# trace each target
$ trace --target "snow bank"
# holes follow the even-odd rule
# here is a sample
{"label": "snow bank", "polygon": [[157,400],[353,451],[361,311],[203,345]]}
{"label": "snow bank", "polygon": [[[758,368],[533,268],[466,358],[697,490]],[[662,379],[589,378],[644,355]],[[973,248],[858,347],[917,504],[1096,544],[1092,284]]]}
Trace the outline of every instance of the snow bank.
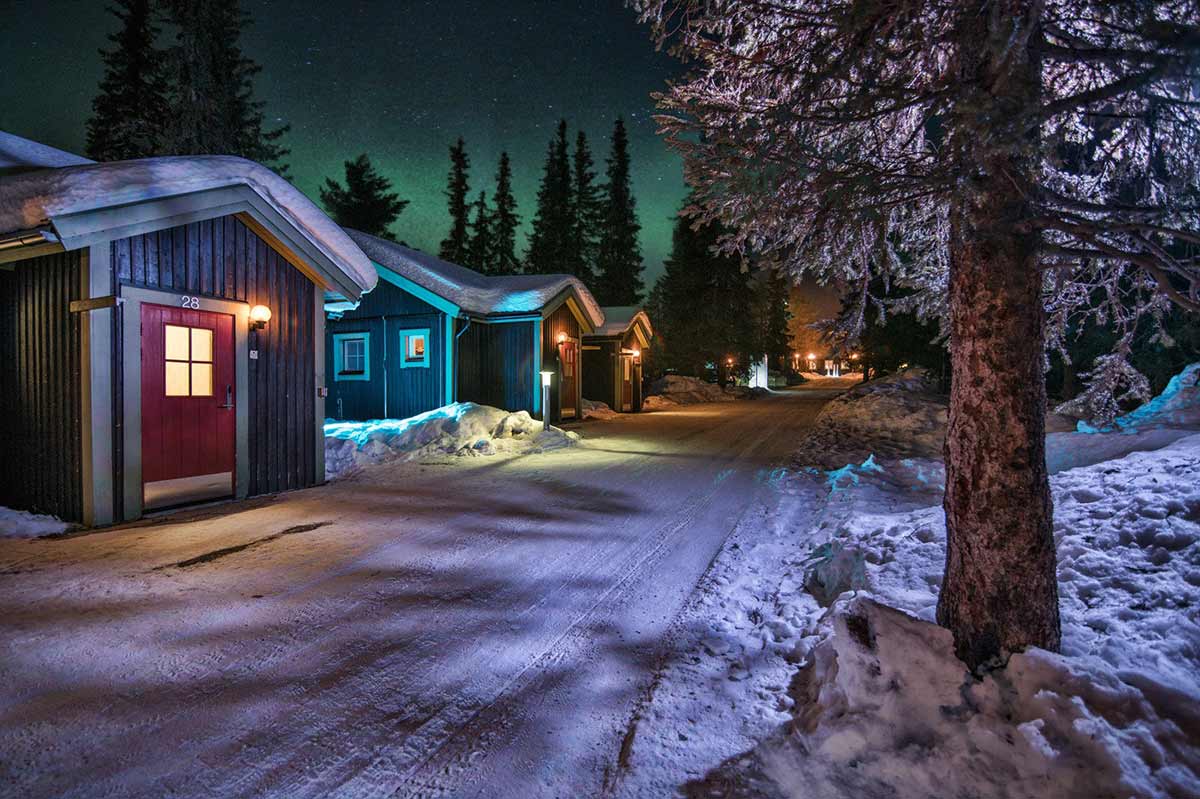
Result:
{"label": "snow bank", "polygon": [[706,382],[697,378],[677,375],[668,375],[654,382],[650,387],[649,395],[644,402],[644,407],[652,409],[707,402],[733,401],[746,394],[724,389],[720,385]]}
{"label": "snow bank", "polygon": [[585,399],[582,399],[582,417],[585,419],[607,420],[615,418],[620,415],[611,409],[606,403],[602,402]]}
{"label": "snow bank", "polygon": [[0,506],[0,537],[7,538],[34,538],[63,532],[72,526],[52,516],[32,514],[26,511],[15,510]]}
{"label": "snow bank", "polygon": [[802,696],[797,696],[803,733],[763,753],[775,778],[796,796],[970,795],[975,796],[1200,796],[1200,437],[1195,434],[1164,448],[1065,472],[1052,478],[1063,634],[1062,655],[1035,650],[1012,657],[1006,669],[980,682],[970,678],[954,656],[949,633],[933,624],[945,553],[944,517],[939,506],[898,514],[856,514],[838,527],[825,545],[859,553],[866,567],[865,591],[875,602],[843,597],[822,641],[812,650]]}
{"label": "snow bank", "polygon": [[835,469],[850,463],[858,463],[872,455],[881,458],[940,458],[945,435],[948,407],[947,399],[935,392],[925,370],[911,369],[887,377],[856,385],[825,405],[815,422],[812,430],[802,441],[796,458],[806,464]]}
{"label": "snow bank", "polygon": [[1102,430],[1079,420],[1077,425],[1078,432],[1089,433],[1114,431],[1132,432],[1154,427],[1200,427],[1200,363],[1194,363],[1172,378],[1162,393],[1133,411],[1114,420],[1113,425]]}
{"label": "snow bank", "polygon": [[512,412],[468,402],[453,404],[406,419],[388,419],[363,422],[343,422],[327,421],[324,427],[326,474],[329,479],[334,479],[366,465],[394,460],[441,455],[492,455],[498,453],[541,452],[577,445],[580,438],[578,434],[552,427],[547,431],[525,411]]}

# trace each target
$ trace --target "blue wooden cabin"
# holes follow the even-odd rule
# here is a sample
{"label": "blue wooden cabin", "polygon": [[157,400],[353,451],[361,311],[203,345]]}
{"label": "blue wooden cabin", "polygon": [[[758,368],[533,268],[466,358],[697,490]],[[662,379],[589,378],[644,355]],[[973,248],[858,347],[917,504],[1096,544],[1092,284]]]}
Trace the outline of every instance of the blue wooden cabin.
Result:
{"label": "blue wooden cabin", "polygon": [[603,314],[583,283],[568,275],[488,276],[390,241],[348,229],[349,235],[370,258],[380,276],[376,288],[355,303],[327,295],[327,373],[331,376],[328,414],[339,420],[405,418],[455,402],[471,401],[515,411],[525,410],[541,418],[541,371],[552,371],[550,421],[581,415],[581,339],[604,323]]}

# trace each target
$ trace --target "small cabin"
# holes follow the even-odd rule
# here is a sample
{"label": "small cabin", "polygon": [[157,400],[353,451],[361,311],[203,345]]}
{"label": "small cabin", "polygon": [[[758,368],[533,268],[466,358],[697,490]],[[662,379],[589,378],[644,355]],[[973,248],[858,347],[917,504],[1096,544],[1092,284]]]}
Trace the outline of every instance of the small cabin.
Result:
{"label": "small cabin", "polygon": [[355,299],[376,285],[376,270],[348,236],[288,182],[257,163],[225,156],[168,157],[99,164],[0,132],[0,439],[5,440],[5,457],[0,460],[0,504],[92,525],[139,518],[147,511],[200,501],[272,493],[324,482],[325,352],[324,293]]}
{"label": "small cabin", "polygon": [[622,412],[639,412],[642,407],[642,353],[648,349],[653,333],[649,318],[642,309],[630,306],[602,307],[605,322],[583,338],[582,351],[585,378],[583,383],[585,396],[591,400],[604,402],[614,410]]}
{"label": "small cabin", "polygon": [[548,416],[552,422],[578,417],[582,410],[581,338],[604,321],[597,304],[581,281],[566,275],[488,276],[391,241],[350,230],[349,236],[369,257],[379,277],[377,287],[356,302],[332,295],[327,298],[327,370],[331,376],[328,408],[331,418],[354,420],[409,417],[450,403],[469,401],[542,417],[542,374],[549,371],[550,387]]}

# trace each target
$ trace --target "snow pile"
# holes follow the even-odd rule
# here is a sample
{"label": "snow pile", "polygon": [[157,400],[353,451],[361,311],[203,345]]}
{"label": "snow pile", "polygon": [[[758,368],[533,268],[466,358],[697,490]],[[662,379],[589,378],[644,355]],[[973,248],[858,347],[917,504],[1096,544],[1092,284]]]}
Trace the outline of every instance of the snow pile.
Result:
{"label": "snow pile", "polygon": [[586,419],[609,420],[620,415],[611,409],[606,403],[602,402],[585,399],[582,399],[582,418]]}
{"label": "snow pile", "polygon": [[934,392],[926,372],[921,369],[911,369],[887,377],[856,385],[825,405],[811,431],[802,442],[796,459],[807,465],[816,464],[828,468],[838,468],[848,463],[862,461],[872,455],[882,458],[940,458],[947,423],[948,403],[945,397]]}
{"label": "snow pile", "polygon": [[697,378],[678,375],[667,375],[651,384],[649,395],[643,405],[647,408],[658,408],[708,402],[732,401],[741,397],[737,392],[724,389],[720,385],[706,382]]}
{"label": "snow pile", "polygon": [[0,174],[8,174],[35,169],[64,167],[94,163],[92,160],[0,130]]}
{"label": "snow pile", "polygon": [[39,515],[24,511],[15,510],[0,506],[0,538],[32,538],[64,532],[72,526],[68,523],[64,522],[55,517],[47,515]]}
{"label": "snow pile", "polygon": [[824,546],[859,553],[866,567],[866,593],[883,605],[843,596],[826,637],[811,651],[803,696],[797,696],[803,733],[762,753],[774,778],[800,796],[970,795],[975,796],[1193,796],[1200,792],[1200,562],[1200,435],[1192,435],[1165,448],[1066,472],[1052,478],[1063,634],[1062,656],[1036,650],[1013,656],[1005,670],[976,682],[954,656],[949,633],[933,624],[945,553],[944,516],[938,506],[899,514],[858,514],[839,525]]}
{"label": "snow pile", "polygon": [[1153,427],[1200,427],[1200,363],[1194,363],[1172,378],[1162,393],[1133,411],[1115,419],[1112,426],[1101,430],[1079,420],[1077,426],[1078,432],[1091,433],[1113,431],[1134,432]]}
{"label": "snow pile", "polygon": [[542,452],[576,445],[580,438],[578,434],[554,428],[543,429],[543,423],[533,419],[526,411],[512,412],[468,402],[453,404],[406,419],[389,419],[360,422],[327,421],[324,428],[326,473],[328,478],[334,479],[366,465],[401,459],[442,455],[491,455],[499,453]]}

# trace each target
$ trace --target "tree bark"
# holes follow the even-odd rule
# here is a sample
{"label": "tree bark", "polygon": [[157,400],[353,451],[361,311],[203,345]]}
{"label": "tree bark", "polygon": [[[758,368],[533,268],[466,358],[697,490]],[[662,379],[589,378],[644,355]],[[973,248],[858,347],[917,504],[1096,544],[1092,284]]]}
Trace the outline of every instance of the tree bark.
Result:
{"label": "tree bark", "polygon": [[1037,138],[1004,125],[1040,101],[1040,66],[1035,48],[1038,40],[1036,3],[1011,0],[979,4],[975,14],[964,15],[960,55],[968,100],[955,127],[952,148],[964,176],[950,219],[951,397],[945,454],[946,484],[947,561],[937,614],[939,623],[953,631],[957,655],[974,669],[1028,646],[1056,649],[1061,641],[1051,503],[1045,459],[1044,317],[1038,261],[1039,234],[1029,226],[1038,162]]}

